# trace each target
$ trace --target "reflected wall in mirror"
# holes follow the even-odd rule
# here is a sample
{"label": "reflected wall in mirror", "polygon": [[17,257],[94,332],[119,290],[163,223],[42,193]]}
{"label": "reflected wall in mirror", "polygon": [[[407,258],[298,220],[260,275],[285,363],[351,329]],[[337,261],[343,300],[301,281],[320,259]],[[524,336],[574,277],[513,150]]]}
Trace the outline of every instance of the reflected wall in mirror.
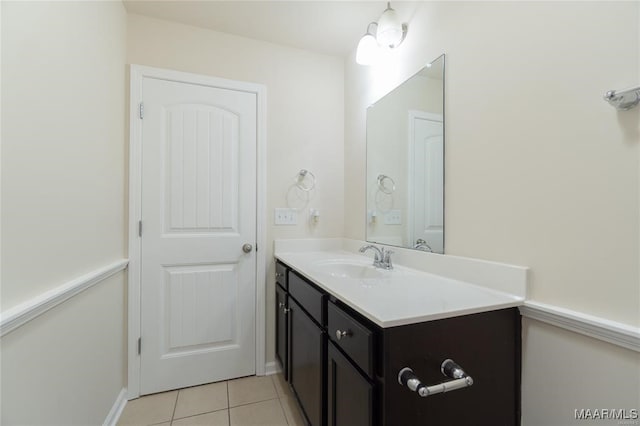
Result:
{"label": "reflected wall in mirror", "polygon": [[437,253],[444,253],[444,79],[445,57],[443,54],[367,109],[366,155],[367,171],[367,222],[366,241],[422,250]]}

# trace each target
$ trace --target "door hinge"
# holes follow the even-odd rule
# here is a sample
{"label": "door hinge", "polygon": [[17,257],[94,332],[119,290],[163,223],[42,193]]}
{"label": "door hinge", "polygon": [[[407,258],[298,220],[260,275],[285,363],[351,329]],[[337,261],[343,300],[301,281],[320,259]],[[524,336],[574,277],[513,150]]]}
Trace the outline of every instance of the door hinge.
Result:
{"label": "door hinge", "polygon": [[139,118],[142,119],[143,119],[144,115],[144,104],[141,102],[140,101],[139,108]]}
{"label": "door hinge", "polygon": [[141,353],[141,337],[140,337],[137,342],[137,352],[139,356]]}
{"label": "door hinge", "polygon": [[138,228],[140,229],[138,229],[139,233],[139,237],[142,237],[142,222],[140,219],[138,226],[139,224]]}

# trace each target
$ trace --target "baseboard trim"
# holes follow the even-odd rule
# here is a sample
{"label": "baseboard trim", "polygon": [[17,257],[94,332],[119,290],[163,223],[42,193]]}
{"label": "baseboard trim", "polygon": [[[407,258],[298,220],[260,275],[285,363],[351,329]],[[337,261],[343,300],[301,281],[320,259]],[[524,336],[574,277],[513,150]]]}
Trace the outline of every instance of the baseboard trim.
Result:
{"label": "baseboard trim", "polygon": [[524,305],[519,308],[522,316],[540,321],[594,338],[638,352],[640,352],[640,328],[594,316],[554,306],[532,301],[526,301]]}
{"label": "baseboard trim", "polygon": [[104,422],[102,426],[115,426],[117,423],[127,403],[127,392],[126,388],[122,388]]}
{"label": "baseboard trim", "polygon": [[278,373],[282,371],[280,365],[277,361],[274,361],[266,363],[265,368],[265,375],[273,375]]}
{"label": "baseboard trim", "polygon": [[16,329],[85,290],[93,286],[116,273],[125,269],[128,264],[128,259],[123,259],[86,274],[58,287],[41,294],[36,297],[10,309],[5,312],[0,313],[0,337]]}

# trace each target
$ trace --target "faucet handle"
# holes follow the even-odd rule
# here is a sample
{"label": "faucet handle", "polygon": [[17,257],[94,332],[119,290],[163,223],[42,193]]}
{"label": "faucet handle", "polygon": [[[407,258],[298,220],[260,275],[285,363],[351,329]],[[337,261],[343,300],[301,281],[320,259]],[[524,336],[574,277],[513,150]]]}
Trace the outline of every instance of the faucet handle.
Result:
{"label": "faucet handle", "polygon": [[393,265],[392,263],[391,256],[394,252],[395,251],[389,250],[385,250],[384,247],[382,251],[383,257],[382,262],[385,268],[388,269],[393,269]]}

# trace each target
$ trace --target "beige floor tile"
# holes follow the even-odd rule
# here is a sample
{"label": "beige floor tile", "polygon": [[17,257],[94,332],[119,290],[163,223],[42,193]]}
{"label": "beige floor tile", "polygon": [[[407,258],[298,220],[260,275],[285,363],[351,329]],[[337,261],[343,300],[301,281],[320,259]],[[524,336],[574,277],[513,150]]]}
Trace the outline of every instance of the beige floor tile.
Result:
{"label": "beige floor tile", "polygon": [[173,421],[172,426],[229,426],[229,413],[227,409],[222,410],[209,413],[181,419]]}
{"label": "beige floor tile", "polygon": [[297,401],[294,396],[288,397],[284,396],[279,398],[287,421],[289,426],[306,426],[305,420]]}
{"label": "beige floor tile", "polygon": [[150,425],[164,422],[171,421],[177,399],[178,391],[171,391],[142,397],[128,402],[118,422],[118,425]]}
{"label": "beige floor tile", "polygon": [[229,406],[233,407],[241,405],[273,399],[278,397],[275,387],[272,380],[269,376],[253,376],[249,377],[228,381],[229,401]]}
{"label": "beige floor tile", "polygon": [[293,394],[288,383],[285,381],[283,372],[269,376],[271,377],[279,397],[283,397],[284,396],[288,397],[293,396]]}
{"label": "beige floor tile", "polygon": [[230,409],[230,426],[287,426],[287,422],[281,405],[278,399],[270,400],[236,407]]}
{"label": "beige floor tile", "polygon": [[219,382],[210,384],[182,389],[179,392],[174,417],[174,419],[197,415],[228,408],[227,387],[227,382]]}

